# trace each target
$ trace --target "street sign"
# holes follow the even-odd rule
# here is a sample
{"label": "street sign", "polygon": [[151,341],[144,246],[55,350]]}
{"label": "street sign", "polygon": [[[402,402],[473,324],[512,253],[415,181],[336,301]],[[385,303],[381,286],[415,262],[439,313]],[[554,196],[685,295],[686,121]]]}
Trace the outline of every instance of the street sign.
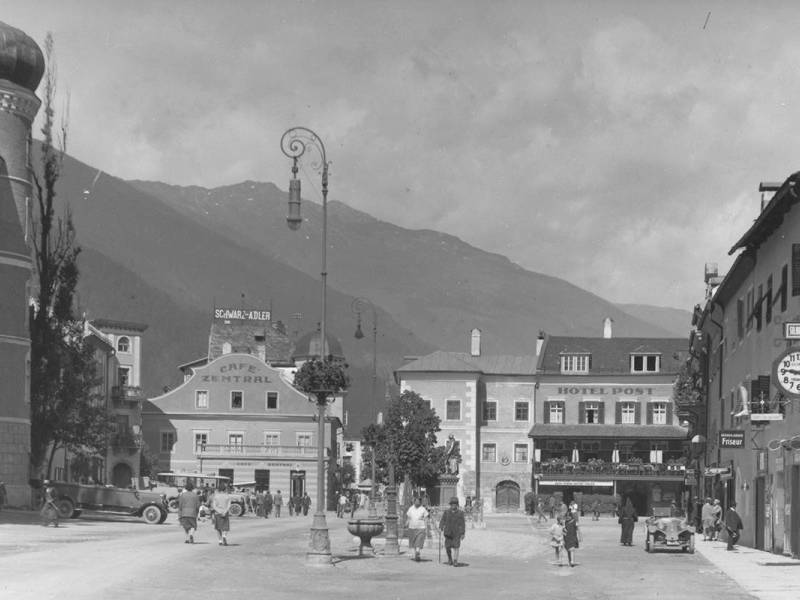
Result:
{"label": "street sign", "polygon": [[787,339],[800,339],[800,323],[796,322],[785,322],[784,325],[784,337]]}
{"label": "street sign", "polygon": [[783,420],[783,414],[779,413],[751,413],[750,418],[751,422],[756,421],[778,421]]}
{"label": "street sign", "polygon": [[732,430],[723,430],[719,432],[719,443],[722,448],[744,448],[744,431]]}

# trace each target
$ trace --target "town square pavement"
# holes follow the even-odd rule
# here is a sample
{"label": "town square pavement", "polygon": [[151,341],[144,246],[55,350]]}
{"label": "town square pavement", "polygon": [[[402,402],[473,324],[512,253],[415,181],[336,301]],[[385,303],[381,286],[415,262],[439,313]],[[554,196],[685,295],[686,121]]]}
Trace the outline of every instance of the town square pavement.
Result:
{"label": "town square pavement", "polygon": [[375,541],[376,556],[369,552],[358,558],[358,541],[347,532],[345,520],[328,514],[333,566],[316,568],[305,563],[311,517],[256,518],[250,514],[232,521],[229,547],[220,547],[209,524],[201,525],[194,545],[185,544],[174,514],[162,525],[147,525],[136,519],[84,513],[80,518],[66,521],[58,528],[38,526],[35,512],[3,510],[0,514],[0,599],[171,599],[190,593],[206,598],[235,597],[286,599],[365,597],[375,598],[444,597],[451,599],[505,598],[644,599],[664,598],[737,600],[747,598],[774,600],[800,598],[800,561],[748,549],[726,552],[723,543],[698,541],[696,554],[676,552],[649,554],[643,550],[643,524],[637,529],[634,547],[620,547],[617,521],[609,516],[597,521],[582,517],[583,541],[576,568],[556,565],[547,538],[547,526],[520,514],[487,516],[482,526],[468,527],[457,569],[439,561],[439,540],[435,533],[427,541],[420,564],[411,560],[404,540],[398,557],[383,556],[383,538]]}

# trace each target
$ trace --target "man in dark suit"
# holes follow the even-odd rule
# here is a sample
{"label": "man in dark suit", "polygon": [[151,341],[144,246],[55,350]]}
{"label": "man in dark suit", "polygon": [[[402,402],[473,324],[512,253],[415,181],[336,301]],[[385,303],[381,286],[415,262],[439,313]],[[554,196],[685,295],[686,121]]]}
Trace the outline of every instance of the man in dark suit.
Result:
{"label": "man in dark suit", "polygon": [[726,550],[730,551],[734,550],[734,546],[738,541],[740,537],[740,532],[743,528],[742,521],[736,510],[736,505],[733,501],[729,507],[724,520],[728,535],[728,541]]}
{"label": "man in dark suit", "polygon": [[465,517],[464,512],[459,509],[459,501],[457,497],[453,497],[450,501],[450,506],[449,510],[443,512],[439,525],[440,530],[444,536],[445,542],[445,548],[448,558],[448,564],[456,567],[460,566],[458,560],[459,556],[460,544],[465,535]]}

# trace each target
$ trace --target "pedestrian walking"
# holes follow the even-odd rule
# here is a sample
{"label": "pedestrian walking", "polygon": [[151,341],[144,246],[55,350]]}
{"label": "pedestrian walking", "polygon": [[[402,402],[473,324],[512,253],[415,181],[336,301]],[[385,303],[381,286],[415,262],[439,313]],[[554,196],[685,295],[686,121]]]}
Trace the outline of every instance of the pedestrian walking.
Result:
{"label": "pedestrian walking", "polygon": [[725,516],[724,523],[728,534],[727,551],[732,551],[740,538],[740,532],[743,528],[743,526],[741,518],[736,510],[736,502],[731,502]]}
{"label": "pedestrian walking", "polygon": [[287,509],[288,507],[289,516],[293,516],[295,512],[294,499],[293,495],[289,495],[287,499]]}
{"label": "pedestrian walking", "polygon": [[59,512],[56,503],[57,497],[55,488],[51,486],[50,481],[45,480],[44,485],[43,504],[40,512],[41,520],[41,525],[45,527],[52,523],[53,523],[54,527],[59,527]]}
{"label": "pedestrian walking", "polygon": [[273,508],[273,497],[268,488],[264,491],[264,518],[269,518],[272,512]]}
{"label": "pedestrian walking", "polygon": [[350,518],[354,520],[355,512],[359,505],[359,498],[360,494],[356,491],[356,492],[352,493],[350,499]]}
{"label": "pedestrian walking", "polygon": [[406,516],[406,527],[408,531],[409,549],[414,549],[414,560],[420,562],[420,555],[427,533],[427,522],[430,515],[429,511],[422,505],[422,499],[418,496],[416,496],[412,505],[407,511]]}
{"label": "pedestrian walking", "polygon": [[576,566],[575,556],[581,540],[581,532],[578,523],[578,515],[569,510],[564,523],[564,547],[567,552],[568,561],[570,567]]}
{"label": "pedestrian walking", "polygon": [[564,520],[566,519],[566,515],[569,509],[566,503],[561,499],[558,503],[556,510],[558,515]]}
{"label": "pedestrian walking", "polygon": [[273,503],[275,518],[279,518],[280,516],[281,508],[283,504],[283,498],[279,489],[273,499]]}
{"label": "pedestrian walking", "polygon": [[537,517],[537,523],[541,523],[543,521],[548,522],[548,517],[544,513],[544,503],[540,498],[536,503],[535,509],[535,513]]}
{"label": "pedestrian walking", "polygon": [[568,508],[568,512],[572,512],[573,515],[576,520],[579,520],[579,508],[577,503],[574,499],[569,503]]}
{"label": "pedestrian walking", "polygon": [[627,546],[632,546],[632,538],[634,527],[634,523],[638,521],[638,516],[630,498],[627,498],[625,503],[621,510],[618,517],[618,522],[621,526],[621,533],[620,544]]}
{"label": "pedestrian walking", "polygon": [[459,502],[457,497],[451,497],[449,504],[449,510],[443,512],[439,525],[439,527],[443,534],[446,553],[448,557],[448,564],[456,567],[460,566],[458,562],[461,542],[465,536],[465,517],[464,512],[459,509]]}
{"label": "pedestrian walking", "polygon": [[347,498],[343,492],[341,492],[338,498],[337,505],[337,518],[343,518],[344,510],[347,503]]}
{"label": "pedestrian walking", "polygon": [[723,523],[722,507],[719,499],[714,499],[712,510],[712,514],[714,521],[713,531],[713,535],[712,539],[716,541],[719,537],[719,533],[722,529]]}
{"label": "pedestrian walking", "polygon": [[714,513],[714,506],[710,497],[707,496],[701,510],[701,518],[702,528],[704,536],[703,541],[713,540],[716,536],[716,517]]}
{"label": "pedestrian walking", "polygon": [[185,534],[185,543],[194,544],[194,539],[193,535],[197,528],[197,518],[200,511],[200,507],[201,503],[199,495],[194,490],[194,485],[190,479],[186,481],[185,488],[180,494],[178,498],[178,514],[179,524],[183,527]]}
{"label": "pedestrian walking", "polygon": [[261,490],[256,493],[256,498],[255,502],[256,508],[256,517],[264,517],[264,494]]}
{"label": "pedestrian walking", "polygon": [[556,521],[552,525],[549,530],[550,538],[550,545],[554,548],[556,560],[559,566],[563,565],[562,551],[564,547],[564,525],[563,521],[560,517],[556,517]]}
{"label": "pedestrian walking", "polygon": [[213,494],[210,500],[214,523],[214,527],[217,532],[219,545],[227,546],[227,535],[230,530],[230,518],[229,518],[231,503],[231,496],[227,492],[227,488],[226,484],[221,482]]}
{"label": "pedestrian walking", "polygon": [[599,499],[595,499],[592,505],[592,512],[593,516],[592,520],[597,521],[601,520],[600,519],[600,508],[601,504]]}
{"label": "pedestrian walking", "polygon": [[7,501],[7,493],[5,483],[4,481],[0,481],[0,511],[4,507]]}
{"label": "pedestrian walking", "polygon": [[301,499],[303,515],[306,516],[308,515],[308,512],[311,505],[311,498],[306,491]]}

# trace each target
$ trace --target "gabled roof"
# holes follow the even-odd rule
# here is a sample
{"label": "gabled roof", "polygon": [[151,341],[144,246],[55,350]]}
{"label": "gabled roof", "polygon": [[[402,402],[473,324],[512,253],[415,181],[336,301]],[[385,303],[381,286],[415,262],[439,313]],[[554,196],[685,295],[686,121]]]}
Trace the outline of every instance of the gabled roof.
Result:
{"label": "gabled roof", "polygon": [[543,349],[540,364],[540,374],[561,374],[561,356],[565,354],[591,354],[591,366],[589,374],[630,374],[630,355],[635,354],[656,354],[661,356],[661,365],[659,373],[677,373],[688,347],[686,338],[632,338],[620,337],[615,338],[547,336]]}
{"label": "gabled roof", "polygon": [[787,178],[758,216],[753,224],[737,242],[729,249],[729,255],[741,248],[756,249],[782,224],[784,217],[800,199],[795,184],[800,172],[793,174]]}
{"label": "gabled roof", "polygon": [[397,369],[395,373],[426,372],[440,372],[471,373],[489,375],[536,375],[536,356],[528,356],[499,355],[473,356],[469,353],[437,351],[419,358]]}
{"label": "gabled roof", "polygon": [[100,318],[90,320],[91,324],[101,330],[113,330],[127,332],[127,331],[144,332],[148,327],[148,325],[135,322],[115,320]]}

